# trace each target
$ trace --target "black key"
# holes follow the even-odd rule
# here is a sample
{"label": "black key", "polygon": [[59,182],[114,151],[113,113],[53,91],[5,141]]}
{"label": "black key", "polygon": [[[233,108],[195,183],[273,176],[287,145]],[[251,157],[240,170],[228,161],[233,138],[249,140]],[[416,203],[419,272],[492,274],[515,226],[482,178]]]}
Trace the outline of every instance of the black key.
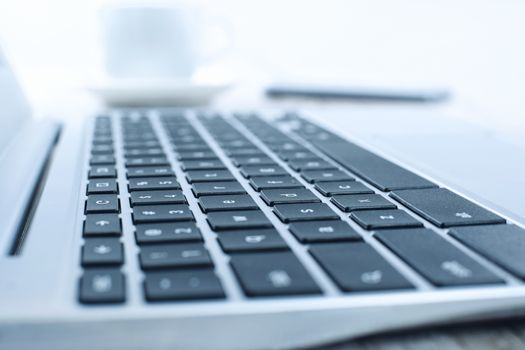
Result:
{"label": "black key", "polygon": [[237,166],[253,165],[266,166],[270,165],[275,166],[276,164],[274,160],[269,157],[265,156],[237,156],[239,157],[232,158],[232,162]]}
{"label": "black key", "polygon": [[167,190],[180,189],[180,186],[175,177],[153,177],[151,178],[135,178],[129,179],[129,186],[128,184],[129,191],[159,190]]}
{"label": "black key", "polygon": [[173,149],[177,152],[184,152],[201,151],[205,151],[212,152],[211,148],[206,144],[204,143],[188,143],[184,144],[178,144],[180,145],[175,144],[173,145]]}
{"label": "black key", "polygon": [[409,265],[437,286],[453,286],[494,283],[504,282],[498,277],[433,231],[429,229],[415,229],[411,230],[400,230],[382,231],[374,235]]}
{"label": "black key", "polygon": [[439,227],[446,227],[468,225],[493,224],[505,223],[504,219],[493,213],[444,188],[436,188],[432,189],[410,190],[394,192],[389,194],[395,199]]}
{"label": "black key", "polygon": [[124,302],[126,298],[125,287],[125,279],[123,274],[118,269],[108,268],[99,268],[97,269],[86,269],[83,274],[80,280],[80,284],[79,301],[82,303],[92,304],[103,303],[120,303]]}
{"label": "black key", "polygon": [[291,188],[292,189],[267,189],[261,191],[261,197],[267,204],[272,206],[276,204],[306,203],[320,202],[319,198],[314,195],[310,190],[303,188],[299,188],[295,189]]}
{"label": "black key", "polygon": [[339,182],[346,181],[353,181],[354,178],[340,170],[308,170],[301,173],[301,175],[307,182],[313,183],[323,181],[335,181]]}
{"label": "black key", "polygon": [[171,190],[169,191],[139,191],[130,193],[130,200],[131,206],[143,205],[162,204],[186,204],[186,199],[181,190]]}
{"label": "black key", "polygon": [[369,194],[374,193],[371,189],[367,187],[363,184],[359,182],[353,181],[349,181],[325,182],[321,181],[316,183],[315,187],[319,192],[325,196],[329,196],[347,194]]}
{"label": "black key", "polygon": [[202,237],[200,231],[193,222],[181,222],[177,223],[162,223],[142,224],[136,225],[135,237],[138,244],[178,242],[185,242],[202,241]]}
{"label": "black key", "polygon": [[273,226],[267,217],[259,210],[252,210],[248,211],[240,211],[218,212],[213,212],[208,215],[208,222],[213,230],[222,230],[239,229],[258,228],[273,227]]}
{"label": "black key", "polygon": [[328,220],[324,221],[302,222],[292,223],[289,228],[292,233],[300,242],[305,243],[325,242],[336,241],[343,241],[360,240],[361,236],[346,222],[338,220]]}
{"label": "black key", "polygon": [[95,155],[91,157],[90,161],[90,165],[111,165],[115,164],[115,157],[112,155]]}
{"label": "black key", "polygon": [[207,151],[194,151],[190,152],[179,152],[177,158],[182,161],[193,160],[194,160],[217,159],[217,155],[213,152]]}
{"label": "black key", "polygon": [[156,157],[160,156],[164,156],[165,154],[162,148],[129,148],[124,152],[124,156],[127,158],[144,157],[148,157],[152,156]]}
{"label": "black key", "polygon": [[211,195],[223,195],[238,194],[242,194],[246,193],[243,187],[237,182],[216,182],[212,183],[196,183],[192,185],[192,191],[196,197]]}
{"label": "black key", "polygon": [[100,178],[116,178],[117,176],[117,172],[114,166],[94,166],[89,169],[88,177],[89,179]]}
{"label": "black key", "polygon": [[92,140],[92,144],[95,145],[108,145],[113,144],[113,140],[111,136],[97,136],[99,137],[94,137]]}
{"label": "black key", "polygon": [[235,177],[227,170],[196,170],[192,171],[188,171],[186,174],[186,177],[189,183],[204,182],[231,181],[235,181]]}
{"label": "black key", "polygon": [[135,207],[133,210],[133,219],[134,223],[166,222],[187,221],[193,221],[194,218],[192,213],[187,205],[157,205],[153,206],[145,206]]}
{"label": "black key", "polygon": [[293,169],[297,171],[314,170],[337,170],[337,167],[330,163],[320,158],[304,160],[290,160],[288,164]]}
{"label": "black key", "polygon": [[239,149],[235,148],[236,149],[231,149],[225,150],[225,152],[228,156],[232,157],[237,156],[264,156],[265,154],[264,152],[257,148],[243,148]]}
{"label": "black key", "polygon": [[389,191],[401,189],[426,188],[437,187],[436,185],[425,179],[381,157],[354,144],[336,135],[323,131],[304,136],[311,142],[327,155],[344,167],[362,177],[368,182],[377,187],[383,191]]}
{"label": "black key", "polygon": [[224,293],[220,281],[211,269],[191,269],[178,271],[168,271],[150,272],[146,273],[144,284],[145,294],[145,298],[149,301],[180,300],[199,299],[224,298]]}
{"label": "black key", "polygon": [[91,149],[91,152],[93,155],[108,154],[112,155],[114,151],[113,146],[111,145],[106,144],[102,144],[100,145],[93,145]]}
{"label": "black key", "polygon": [[130,158],[126,159],[125,164],[126,167],[133,167],[154,166],[165,166],[169,165],[169,161],[164,157],[143,157],[141,158]]}
{"label": "black key", "polygon": [[135,168],[131,168],[127,170],[127,178],[146,177],[159,177],[174,176],[174,173],[170,167],[145,167],[141,168],[136,166]]}
{"label": "black key", "polygon": [[346,212],[350,212],[356,210],[384,209],[397,209],[396,205],[377,194],[365,194],[363,195],[338,195],[331,198],[331,202],[335,204],[337,207]]}
{"label": "black key", "polygon": [[247,178],[255,177],[260,176],[279,176],[288,175],[288,172],[283,168],[279,166],[244,166],[240,168],[240,169],[243,176]]}
{"label": "black key", "polygon": [[120,207],[118,197],[115,195],[89,195],[86,202],[85,213],[115,213],[119,212]]}
{"label": "black key", "polygon": [[403,289],[413,288],[411,284],[380,255],[374,249],[364,242],[356,242],[354,243],[343,243],[323,244],[315,245],[310,248],[310,252],[321,266],[341,289],[345,291],[369,291],[380,290]]}
{"label": "black key", "polygon": [[302,188],[303,186],[301,183],[291,176],[274,176],[276,177],[270,176],[272,177],[254,177],[250,179],[250,184],[256,191],[260,191],[264,189],[271,189],[294,188]]}
{"label": "black key", "polygon": [[279,157],[284,160],[287,161],[295,161],[302,160],[317,159],[320,157],[319,156],[309,151],[283,151],[279,153]]}
{"label": "black key", "polygon": [[267,253],[237,254],[232,256],[231,264],[235,273],[239,279],[244,292],[251,297],[280,295],[303,294],[318,294],[322,292],[297,258],[290,252],[269,252]]}
{"label": "black key", "polygon": [[449,233],[454,237],[483,256],[522,279],[525,279],[525,231],[517,226],[513,225],[482,225],[484,226],[464,227],[453,228]]}
{"label": "black key", "polygon": [[145,141],[131,141],[125,142],[124,147],[126,149],[150,148],[159,148],[161,147],[160,143],[156,140],[149,140]]}
{"label": "black key", "polygon": [[142,246],[139,255],[140,264],[143,270],[167,268],[192,267],[198,267],[213,266],[213,263],[205,247],[200,243],[182,243],[178,244],[172,244],[154,245]]}
{"label": "black key", "polygon": [[242,195],[235,195],[213,196],[203,196],[199,198],[199,204],[201,208],[205,213],[213,211],[243,210],[259,209],[257,205],[249,195],[244,194]]}
{"label": "black key", "polygon": [[400,228],[421,227],[424,225],[408,214],[404,211],[395,209],[389,210],[371,210],[355,211],[350,214],[351,218],[361,226],[368,230],[391,228]]}
{"label": "black key", "polygon": [[307,204],[279,204],[274,207],[274,213],[278,216],[280,220],[286,223],[296,221],[326,220],[339,219],[339,216],[334,212],[324,203],[309,203]]}
{"label": "black key", "polygon": [[309,150],[305,147],[295,142],[287,142],[281,143],[283,142],[277,142],[279,143],[270,146],[271,149],[276,152],[297,151],[307,151]]}
{"label": "black key", "polygon": [[207,160],[187,161],[181,162],[181,166],[184,171],[193,170],[217,170],[226,169],[225,165],[219,160],[217,159],[214,160],[210,159],[211,160]]}
{"label": "black key", "polygon": [[84,237],[110,236],[118,236],[122,234],[122,229],[120,220],[117,214],[88,214],[84,223],[83,233]]}
{"label": "black key", "polygon": [[219,232],[218,240],[223,250],[228,253],[255,251],[282,250],[288,249],[287,244],[275,229],[260,229],[258,230],[229,231]]}
{"label": "black key", "polygon": [[87,194],[117,194],[118,192],[118,187],[116,181],[112,179],[100,179],[98,180],[90,180],[87,187]]}
{"label": "black key", "polygon": [[83,266],[112,265],[120,265],[124,262],[123,246],[118,238],[87,238],[82,248],[81,262]]}

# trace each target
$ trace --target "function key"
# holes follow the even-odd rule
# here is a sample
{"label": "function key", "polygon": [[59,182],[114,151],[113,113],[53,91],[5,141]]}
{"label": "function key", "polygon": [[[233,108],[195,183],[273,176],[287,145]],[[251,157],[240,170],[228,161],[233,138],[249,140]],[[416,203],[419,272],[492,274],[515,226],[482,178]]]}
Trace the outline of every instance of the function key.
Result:
{"label": "function key", "polygon": [[150,178],[135,178],[129,179],[128,187],[129,191],[158,190],[165,190],[180,189],[180,186],[175,177],[154,177]]}
{"label": "function key", "polygon": [[170,176],[174,176],[173,170],[169,167],[136,167],[127,169],[127,178],[146,177],[155,177]]}
{"label": "function key", "polygon": [[275,229],[260,229],[258,230],[232,231],[224,231],[219,233],[218,240],[223,250],[228,253],[255,251],[282,250],[287,250],[288,248],[287,244]]}
{"label": "function key", "polygon": [[430,188],[432,189],[409,190],[400,191],[391,193],[392,197],[434,224],[440,227],[446,227],[468,225],[493,224],[505,223],[504,219],[494,213],[479,206],[456,194],[444,188]]}
{"label": "function key", "polygon": [[315,245],[310,248],[310,252],[321,266],[341,289],[345,291],[366,291],[379,290],[406,289],[413,288],[411,284],[397,271],[378,253],[366,243],[358,242],[353,243],[343,243],[323,244]]}
{"label": "function key", "polygon": [[116,181],[112,179],[106,179],[104,180],[90,180],[87,187],[87,194],[114,194],[118,193],[118,187]]}
{"label": "function key", "polygon": [[83,233],[84,237],[91,237],[111,235],[115,235],[117,236],[122,234],[122,229],[120,220],[117,214],[90,214],[86,215],[86,219],[84,223]]}
{"label": "function key", "polygon": [[211,195],[222,195],[243,194],[247,192],[244,189],[239,183],[235,181],[230,182],[196,183],[192,185],[192,191],[196,197]]}
{"label": "function key", "polygon": [[145,206],[135,207],[133,210],[133,219],[134,223],[164,222],[187,221],[193,221],[194,218],[192,213],[187,205],[157,205],[153,206]]}
{"label": "function key", "polygon": [[180,244],[149,245],[141,247],[139,258],[141,267],[145,270],[164,268],[197,267],[213,266],[213,263],[203,244],[197,243],[182,243]]}
{"label": "function key", "polygon": [[248,211],[239,211],[217,212],[208,213],[208,222],[213,230],[222,230],[239,229],[258,228],[273,227],[273,226],[267,217],[259,210],[252,210]]}
{"label": "function key", "polygon": [[138,244],[181,242],[203,241],[200,231],[193,222],[179,222],[177,223],[162,223],[142,224],[136,225],[135,237]]}
{"label": "function key", "polygon": [[346,181],[326,182],[322,181],[320,182],[316,182],[315,187],[319,192],[325,196],[329,196],[347,194],[368,194],[375,193],[371,189],[367,187],[363,184],[359,182],[353,181]]}
{"label": "function key", "polygon": [[295,188],[302,188],[304,187],[301,183],[291,176],[273,176],[271,177],[254,177],[250,179],[250,184],[256,191],[260,191],[266,189],[272,189]]}
{"label": "function key", "polygon": [[310,190],[303,188],[299,188],[295,189],[266,189],[261,191],[261,197],[268,205],[272,206],[276,204],[301,203],[307,203],[320,202],[319,198],[313,194]]}
{"label": "function key", "polygon": [[225,297],[220,281],[211,269],[187,269],[189,270],[149,272],[146,275],[144,284],[145,294],[145,298],[149,301],[180,300],[197,299],[223,298]]}
{"label": "function key", "polygon": [[391,210],[371,210],[353,211],[351,214],[351,218],[361,226],[368,230],[391,228],[398,228],[421,227],[423,226],[423,224],[402,210],[393,209]]}
{"label": "function key", "polygon": [[353,181],[354,178],[340,170],[308,170],[301,173],[301,176],[307,181],[311,183],[322,181]]}
{"label": "function key", "polygon": [[123,274],[117,269],[111,269],[88,269],[84,271],[80,281],[80,288],[79,299],[81,303],[95,304],[98,303],[120,303],[124,302],[126,297],[125,288],[125,279]]}
{"label": "function key", "polygon": [[138,191],[130,193],[130,200],[131,206],[143,205],[160,204],[186,204],[186,199],[181,190],[172,190],[170,191]]}
{"label": "function key", "polygon": [[98,178],[116,178],[117,176],[117,172],[115,167],[113,166],[92,166],[89,171],[88,176],[89,179]]}
{"label": "function key", "polygon": [[232,256],[231,264],[234,271],[239,280],[244,291],[248,296],[255,297],[279,295],[312,294],[319,294],[321,291],[315,282],[293,253],[289,252],[270,252],[266,253],[237,254]]}
{"label": "function key", "polygon": [[346,212],[350,212],[356,210],[384,209],[397,209],[396,205],[377,194],[365,194],[363,195],[337,195],[331,198],[331,202],[335,204],[338,208]]}
{"label": "function key", "polygon": [[309,203],[305,204],[279,204],[274,207],[274,212],[279,218],[279,219],[285,223],[296,221],[328,220],[335,219],[339,219],[339,216],[334,212],[324,203]]}
{"label": "function key", "polygon": [[292,223],[289,228],[292,233],[300,242],[305,243],[325,242],[336,241],[345,241],[360,240],[361,236],[346,222],[339,220],[322,220],[324,221],[301,222]]}
{"label": "function key", "polygon": [[470,285],[492,283],[502,283],[502,280],[489,271],[484,267],[461,251],[435,232],[429,229],[414,229],[412,230],[386,230],[375,234],[375,236],[397,255],[413,268],[437,286],[453,286]]}
{"label": "function key", "polygon": [[87,238],[82,248],[81,261],[83,266],[112,265],[120,265],[124,262],[123,246],[118,238]]}

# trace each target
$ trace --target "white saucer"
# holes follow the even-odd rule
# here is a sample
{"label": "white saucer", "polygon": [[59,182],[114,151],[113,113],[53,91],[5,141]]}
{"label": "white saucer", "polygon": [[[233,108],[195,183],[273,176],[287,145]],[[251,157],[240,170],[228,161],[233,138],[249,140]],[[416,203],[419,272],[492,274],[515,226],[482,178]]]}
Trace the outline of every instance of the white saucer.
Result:
{"label": "white saucer", "polygon": [[105,81],[88,86],[87,90],[102,98],[108,105],[131,106],[157,105],[162,106],[172,105],[185,106],[193,106],[206,104],[214,97],[218,94],[225,91],[233,84],[229,83],[214,83],[194,82],[187,80],[175,81],[177,80],[140,80],[128,79],[116,80]]}

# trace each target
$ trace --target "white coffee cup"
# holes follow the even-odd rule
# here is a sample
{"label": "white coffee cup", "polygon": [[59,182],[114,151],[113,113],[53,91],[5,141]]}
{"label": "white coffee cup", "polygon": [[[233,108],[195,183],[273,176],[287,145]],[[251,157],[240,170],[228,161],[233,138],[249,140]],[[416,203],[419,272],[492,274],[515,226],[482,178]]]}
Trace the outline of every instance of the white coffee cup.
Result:
{"label": "white coffee cup", "polygon": [[[198,67],[225,48],[227,39],[224,23],[218,25],[218,21],[207,16],[195,8],[186,5],[172,6],[118,6],[105,9],[102,14],[102,21],[106,68],[107,72],[112,78],[125,79],[173,80],[190,79]],[[208,36],[211,30],[223,30],[223,44],[211,43]]]}

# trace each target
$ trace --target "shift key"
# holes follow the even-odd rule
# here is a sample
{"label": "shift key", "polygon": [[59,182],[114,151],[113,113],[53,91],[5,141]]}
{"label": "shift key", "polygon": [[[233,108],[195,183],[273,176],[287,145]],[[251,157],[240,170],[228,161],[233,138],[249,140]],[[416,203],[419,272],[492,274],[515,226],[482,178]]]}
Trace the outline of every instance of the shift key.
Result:
{"label": "shift key", "polygon": [[502,280],[466,254],[438,234],[429,229],[409,229],[399,230],[383,230],[375,234],[377,238],[415,270],[425,277],[433,284],[440,287],[472,285],[502,283]]}

